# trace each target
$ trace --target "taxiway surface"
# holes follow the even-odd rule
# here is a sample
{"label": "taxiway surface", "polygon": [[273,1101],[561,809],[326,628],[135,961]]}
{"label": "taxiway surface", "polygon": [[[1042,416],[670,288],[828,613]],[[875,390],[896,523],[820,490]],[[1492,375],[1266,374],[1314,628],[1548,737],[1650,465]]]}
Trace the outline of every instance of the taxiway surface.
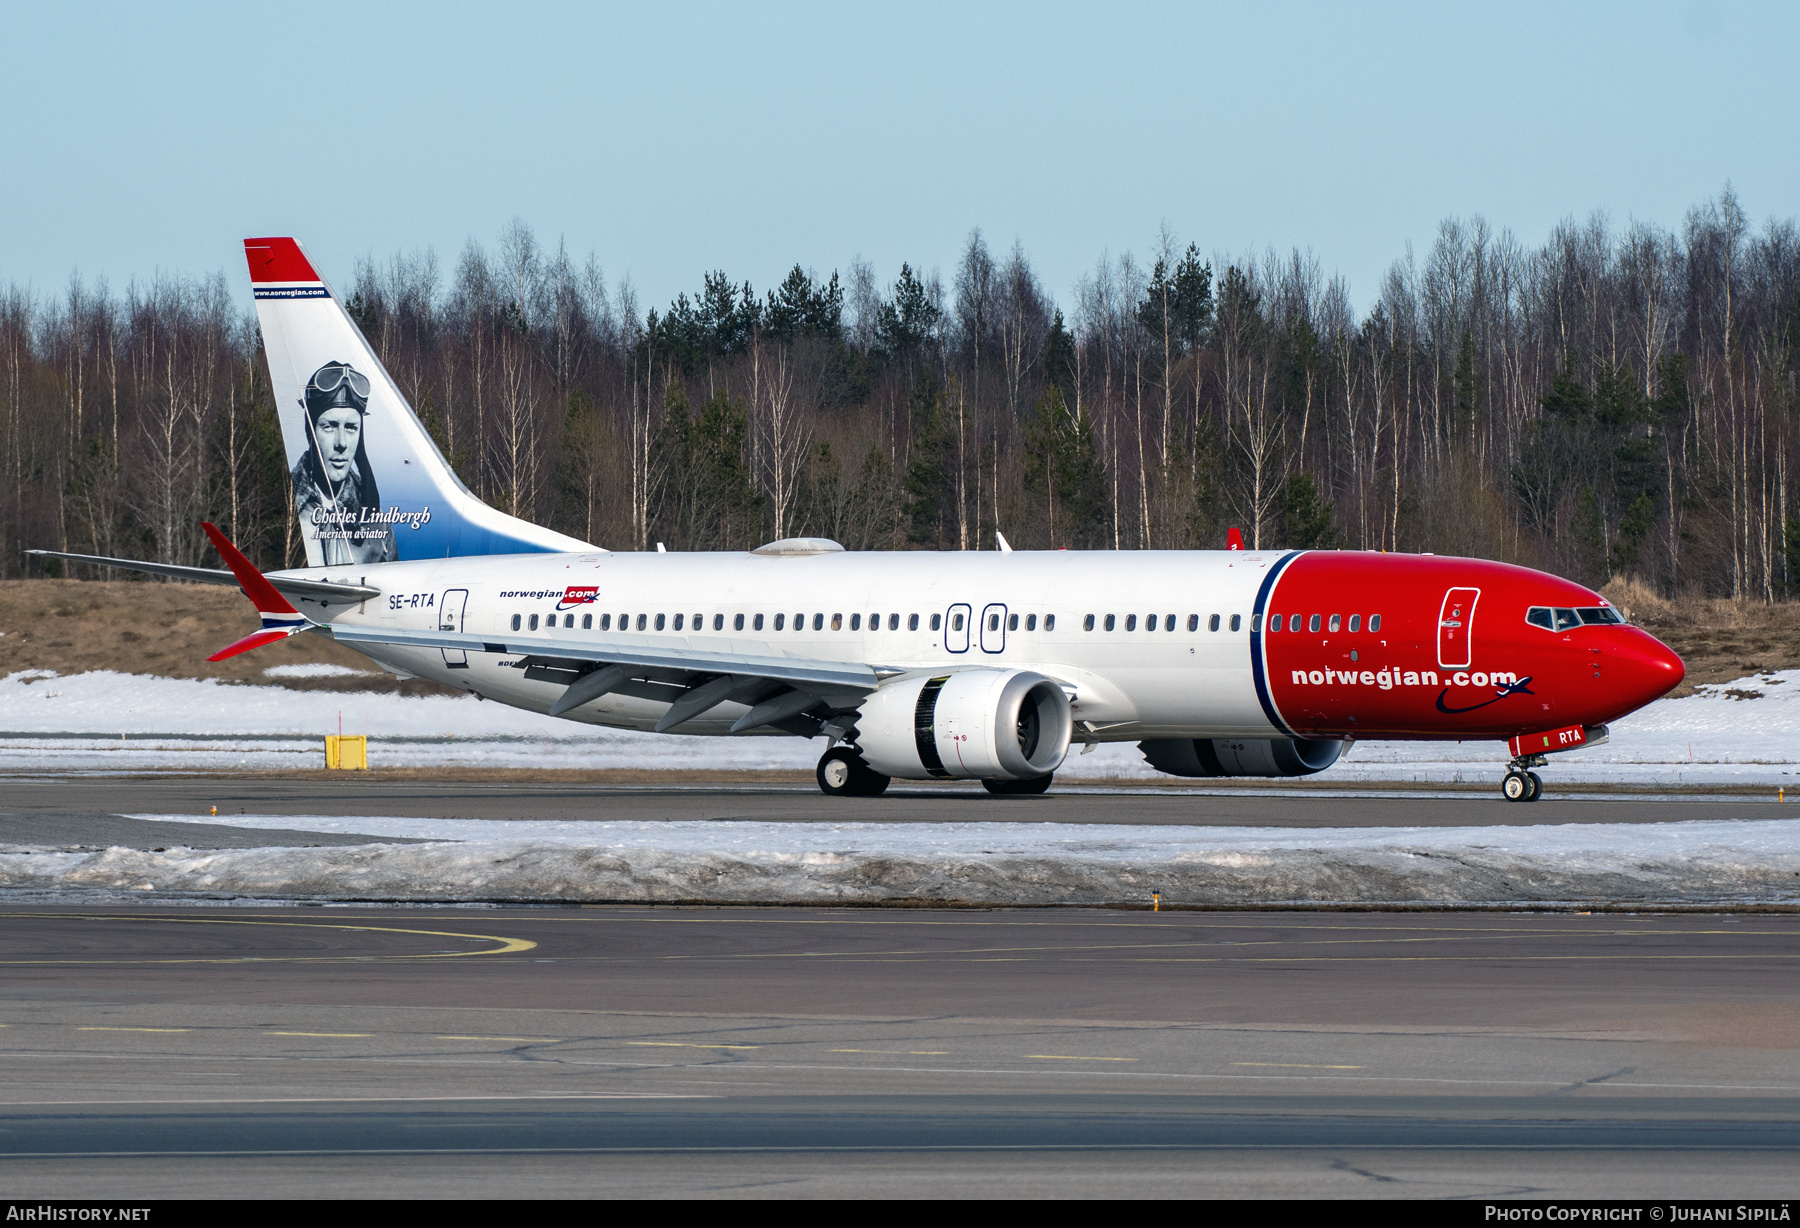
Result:
{"label": "taxiway surface", "polygon": [[978,912],[664,908],[492,909],[9,907],[0,925],[0,1178],[16,1196],[660,1194],[719,1195],[1121,1195],[1785,1197],[1800,1147],[1800,917],[1785,915],[1227,914],[1036,910]]}
{"label": "taxiway surface", "polygon": [[[532,782],[481,783],[322,772],[316,776],[15,777],[5,782],[0,814],[114,814],[203,815],[215,806],[220,814],[378,815],[480,819],[659,821],[746,820],[769,822],[951,822],[996,821],[1269,827],[1446,827],[1580,823],[1636,823],[1800,817],[1800,797],[1783,805],[1769,797],[1550,797],[1533,804],[1507,804],[1494,793],[1401,793],[1354,789],[1272,791],[1264,787],[1105,789],[1088,786],[1059,787],[1040,797],[995,798],[972,784],[897,785],[879,799],[832,799],[806,784],[738,786],[624,785]],[[0,832],[0,842],[31,842]]]}

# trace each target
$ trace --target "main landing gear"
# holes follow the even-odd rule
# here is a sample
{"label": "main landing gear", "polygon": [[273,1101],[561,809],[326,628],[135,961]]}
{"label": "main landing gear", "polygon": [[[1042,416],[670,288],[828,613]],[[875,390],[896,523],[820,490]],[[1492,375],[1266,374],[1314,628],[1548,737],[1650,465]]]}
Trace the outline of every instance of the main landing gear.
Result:
{"label": "main landing gear", "polygon": [[1502,795],[1507,802],[1534,802],[1540,798],[1543,788],[1542,780],[1531,768],[1544,766],[1546,759],[1541,755],[1516,757],[1511,763],[1502,783]]}
{"label": "main landing gear", "polygon": [[816,769],[817,781],[823,793],[835,797],[876,797],[886,791],[891,779],[869,768],[854,748],[846,745],[832,748],[823,755]]}

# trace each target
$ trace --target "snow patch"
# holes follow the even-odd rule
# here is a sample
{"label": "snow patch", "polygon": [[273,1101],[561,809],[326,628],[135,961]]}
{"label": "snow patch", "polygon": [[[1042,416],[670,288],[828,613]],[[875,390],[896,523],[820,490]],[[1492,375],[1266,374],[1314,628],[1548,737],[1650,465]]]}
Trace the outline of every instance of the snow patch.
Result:
{"label": "snow patch", "polygon": [[374,677],[380,676],[379,671],[361,670],[333,663],[314,662],[282,665],[270,667],[263,670],[263,676],[272,678]]}
{"label": "snow patch", "polygon": [[444,900],[829,903],[870,903],[900,899],[956,904],[1108,904],[1146,902],[1157,891],[1167,903],[1207,905],[1300,902],[1487,904],[1547,901],[1690,902],[1800,901],[1800,820],[1496,827],[1273,830],[1269,829],[989,823],[943,824],[484,821],[284,815],[201,818],[221,825],[424,838],[432,844],[145,852],[118,848],[97,852],[0,850],[0,888],[15,892],[203,893],[267,897],[440,901]]}

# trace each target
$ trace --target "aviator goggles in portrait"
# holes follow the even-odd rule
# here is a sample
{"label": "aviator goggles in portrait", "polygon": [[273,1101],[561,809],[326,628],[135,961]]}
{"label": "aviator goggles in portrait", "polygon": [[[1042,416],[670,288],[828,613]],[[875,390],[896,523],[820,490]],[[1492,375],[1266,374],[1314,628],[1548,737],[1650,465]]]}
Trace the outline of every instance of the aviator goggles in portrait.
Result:
{"label": "aviator goggles in portrait", "polygon": [[322,368],[314,374],[309,386],[327,394],[333,393],[347,381],[353,394],[366,401],[370,393],[371,385],[368,378],[347,365],[330,365]]}

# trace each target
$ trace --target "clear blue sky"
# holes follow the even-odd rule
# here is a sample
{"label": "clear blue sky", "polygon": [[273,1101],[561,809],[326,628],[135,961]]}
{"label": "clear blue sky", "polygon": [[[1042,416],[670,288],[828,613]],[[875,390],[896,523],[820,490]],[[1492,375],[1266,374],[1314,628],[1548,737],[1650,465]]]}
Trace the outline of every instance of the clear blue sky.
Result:
{"label": "clear blue sky", "polygon": [[1206,252],[1309,247],[1368,304],[1387,265],[1411,240],[1422,256],[1442,216],[1478,213],[1535,244],[1560,217],[1601,210],[1671,225],[1730,179],[1754,221],[1800,213],[1800,5],[1730,3],[1271,5],[841,5],[357,4],[85,5],[10,5],[0,43],[0,279],[59,291],[74,268],[121,284],[156,271],[225,272],[248,301],[238,239],[291,232],[341,284],[357,257],[433,245],[447,266],[471,235],[489,243],[515,215],[635,281],[646,306],[663,303],[714,267],[767,288],[796,260],[824,272],[864,255],[887,283],[904,260],[949,271],[969,228],[980,225],[998,250],[1020,239],[1060,301],[1103,250],[1148,252],[1162,223]]}

